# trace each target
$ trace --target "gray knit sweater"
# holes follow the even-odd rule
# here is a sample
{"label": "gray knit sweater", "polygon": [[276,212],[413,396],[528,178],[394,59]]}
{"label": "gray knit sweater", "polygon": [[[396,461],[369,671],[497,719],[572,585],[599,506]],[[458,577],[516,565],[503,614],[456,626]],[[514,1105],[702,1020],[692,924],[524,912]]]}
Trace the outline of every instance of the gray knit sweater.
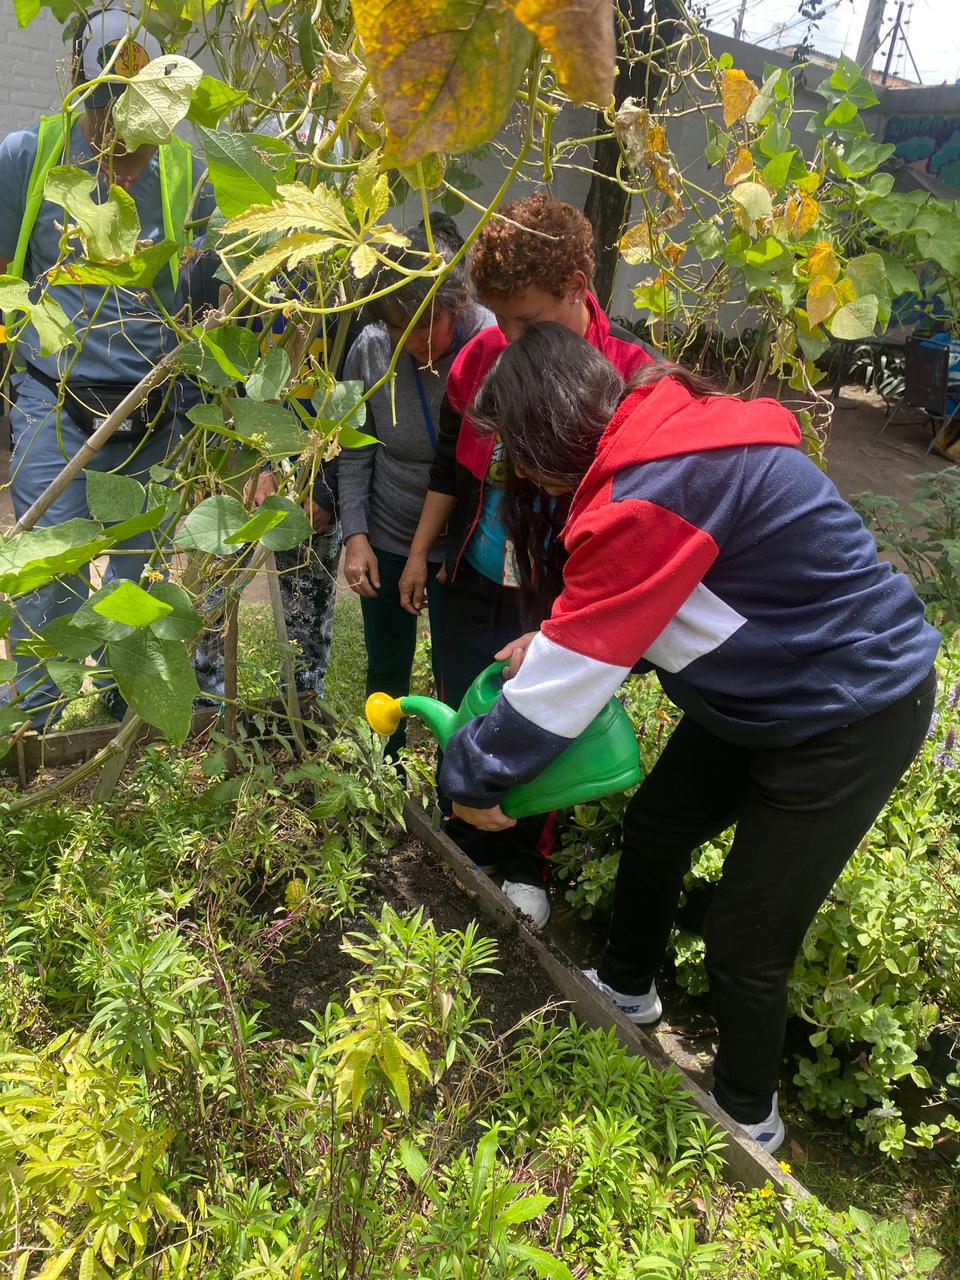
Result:
{"label": "gray knit sweater", "polygon": [[[344,538],[364,532],[374,548],[406,556],[420,516],[435,450],[417,384],[416,364],[405,351],[398,360],[395,377],[396,422],[393,421],[390,383],[385,384],[366,401],[367,418],[363,431],[380,441],[376,446],[342,449],[338,468],[339,503]],[[459,348],[478,332],[496,323],[492,314],[472,301],[459,321],[457,342],[449,353],[434,362],[433,369],[420,369],[419,378],[436,433],[438,429],[448,373]],[[361,380],[367,388],[380,379],[387,370],[393,351],[390,338],[383,324],[366,325],[348,353],[343,374],[345,380]],[[430,561],[441,561],[445,552],[441,542],[430,552]]]}

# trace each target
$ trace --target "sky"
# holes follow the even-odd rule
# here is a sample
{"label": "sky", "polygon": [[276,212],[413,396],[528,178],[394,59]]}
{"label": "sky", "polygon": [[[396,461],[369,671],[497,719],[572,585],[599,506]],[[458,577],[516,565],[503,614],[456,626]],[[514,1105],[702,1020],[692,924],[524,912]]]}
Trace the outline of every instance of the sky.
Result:
{"label": "sky", "polygon": [[[907,0],[904,11],[907,39],[924,85],[960,81],[960,0]],[[799,0],[747,0],[743,38],[770,48],[796,44],[803,36],[808,23],[799,15]],[[824,0],[830,10],[813,33],[814,48],[825,53],[855,56],[869,0]],[[707,27],[731,35],[741,0],[705,0],[707,11]],[[916,79],[911,63],[900,40],[891,69],[910,79]],[[887,0],[882,32],[891,30],[897,12],[899,0]],[[886,43],[874,64],[881,70],[890,44]]]}

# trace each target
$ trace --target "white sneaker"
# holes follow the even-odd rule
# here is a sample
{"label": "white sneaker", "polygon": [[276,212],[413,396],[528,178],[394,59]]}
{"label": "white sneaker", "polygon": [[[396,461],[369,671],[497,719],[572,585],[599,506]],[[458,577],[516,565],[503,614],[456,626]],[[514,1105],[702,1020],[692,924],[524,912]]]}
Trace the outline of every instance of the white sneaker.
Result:
{"label": "white sneaker", "polygon": [[774,1155],[782,1145],[785,1139],[785,1127],[779,1115],[778,1104],[778,1096],[776,1091],[773,1096],[771,1110],[767,1118],[760,1122],[750,1124],[734,1121],[749,1137],[760,1145],[768,1155]]}
{"label": "white sneaker", "polygon": [[581,971],[628,1019],[638,1025],[651,1025],[659,1020],[662,1014],[662,1004],[658,996],[654,982],[648,992],[642,995],[631,995],[622,993],[614,989],[600,978],[596,969],[588,969]]}
{"label": "white sneaker", "polygon": [[542,928],[547,922],[550,916],[550,906],[546,892],[543,888],[530,884],[503,880],[501,887],[504,894],[510,902],[538,928]]}

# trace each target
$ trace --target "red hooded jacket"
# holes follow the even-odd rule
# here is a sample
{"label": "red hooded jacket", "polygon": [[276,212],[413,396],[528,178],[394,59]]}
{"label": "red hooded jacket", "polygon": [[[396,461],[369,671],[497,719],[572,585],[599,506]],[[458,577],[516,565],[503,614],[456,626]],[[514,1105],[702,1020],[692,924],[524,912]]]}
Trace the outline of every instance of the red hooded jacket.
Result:
{"label": "red hooded jacket", "polygon": [[[508,344],[500,328],[492,327],[478,333],[462,349],[453,364],[448,377],[445,402],[441,410],[438,449],[430,472],[429,490],[458,497],[457,507],[449,525],[447,570],[449,581],[456,576],[463,552],[476,527],[483,502],[485,484],[495,447],[495,437],[489,434],[479,434],[467,413],[486,375]],[[626,380],[640,367],[654,358],[642,341],[629,331],[609,320],[593,294],[587,292],[585,300],[590,315],[585,338],[611,361]]]}

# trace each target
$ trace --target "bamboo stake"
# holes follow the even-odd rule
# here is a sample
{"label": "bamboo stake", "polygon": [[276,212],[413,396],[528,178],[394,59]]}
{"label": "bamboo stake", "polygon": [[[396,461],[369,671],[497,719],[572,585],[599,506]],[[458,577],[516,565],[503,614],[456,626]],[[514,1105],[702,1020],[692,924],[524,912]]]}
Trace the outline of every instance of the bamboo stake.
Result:
{"label": "bamboo stake", "polygon": [[239,768],[239,759],[235,744],[237,728],[238,667],[238,635],[239,593],[231,591],[225,603],[224,622],[224,736],[228,739],[227,758],[227,771],[230,776],[235,776]]}

